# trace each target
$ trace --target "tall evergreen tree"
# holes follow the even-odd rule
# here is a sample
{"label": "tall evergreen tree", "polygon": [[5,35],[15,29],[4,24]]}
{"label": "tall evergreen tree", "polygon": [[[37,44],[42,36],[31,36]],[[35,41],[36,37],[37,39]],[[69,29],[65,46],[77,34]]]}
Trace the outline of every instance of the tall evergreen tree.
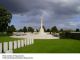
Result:
{"label": "tall evergreen tree", "polygon": [[8,26],[7,33],[8,35],[12,35],[12,33],[16,31],[16,29],[14,25],[10,25],[12,26]]}
{"label": "tall evergreen tree", "polygon": [[76,32],[79,32],[80,31],[77,27]]}
{"label": "tall evergreen tree", "polygon": [[46,32],[46,29],[44,25],[43,27],[45,32]]}
{"label": "tall evergreen tree", "polygon": [[55,26],[51,28],[51,32],[58,32],[58,30],[56,26]]}
{"label": "tall evergreen tree", "polygon": [[63,32],[65,30],[61,29],[60,28],[60,32]]}
{"label": "tall evergreen tree", "polygon": [[34,32],[34,28],[30,27],[28,27],[28,32],[32,32],[33,33]]}
{"label": "tall evergreen tree", "polygon": [[27,33],[27,28],[25,26],[23,29],[24,34],[26,31]]}
{"label": "tall evergreen tree", "polygon": [[50,32],[50,31],[49,27],[46,31],[46,32]]}

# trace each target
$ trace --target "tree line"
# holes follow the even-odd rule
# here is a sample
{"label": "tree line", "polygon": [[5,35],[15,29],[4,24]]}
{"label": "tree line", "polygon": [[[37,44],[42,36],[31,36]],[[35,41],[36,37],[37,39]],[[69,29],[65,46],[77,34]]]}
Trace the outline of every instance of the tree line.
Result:
{"label": "tree line", "polygon": [[[27,27],[25,26],[21,29],[19,29],[17,30],[14,25],[11,25],[11,27],[9,27],[8,31],[17,32],[25,32],[23,33],[28,32],[33,32],[31,33],[35,32],[39,32],[40,28],[36,29],[32,27]],[[45,32],[47,32],[57,33],[64,32],[80,32],[80,29],[77,28],[76,30],[65,30],[61,28],[60,30],[56,27],[58,26],[54,26],[50,28],[45,28],[45,26],[43,26]]]}

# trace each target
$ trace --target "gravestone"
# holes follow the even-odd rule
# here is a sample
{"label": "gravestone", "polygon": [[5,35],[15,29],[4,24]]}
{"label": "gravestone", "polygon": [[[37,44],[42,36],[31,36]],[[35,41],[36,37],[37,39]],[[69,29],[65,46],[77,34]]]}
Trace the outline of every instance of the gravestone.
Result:
{"label": "gravestone", "polygon": [[25,47],[27,44],[26,40],[27,42],[26,38],[24,41]]}
{"label": "gravestone", "polygon": [[24,47],[24,40],[21,40],[21,47]]}
{"label": "gravestone", "polygon": [[30,38],[29,36],[30,44],[31,44],[35,43],[34,42],[33,36],[31,36]]}
{"label": "gravestone", "polygon": [[34,37],[32,37],[32,44],[34,44]]}
{"label": "gravestone", "polygon": [[3,48],[4,53],[5,52],[8,51],[8,42],[4,42],[3,45],[4,50]]}
{"label": "gravestone", "polygon": [[2,53],[2,43],[0,43],[0,53]]}
{"label": "gravestone", "polygon": [[13,42],[11,40],[9,43],[9,50],[13,50]]}
{"label": "gravestone", "polygon": [[29,38],[27,38],[27,45],[29,45]]}
{"label": "gravestone", "polygon": [[18,48],[20,48],[21,47],[20,40],[18,40]]}
{"label": "gravestone", "polygon": [[4,53],[13,53],[13,50],[8,50]]}
{"label": "gravestone", "polygon": [[32,44],[34,44],[34,39],[32,39]]}
{"label": "gravestone", "polygon": [[29,43],[32,44],[33,44],[33,37],[29,38]]}
{"label": "gravestone", "polygon": [[34,40],[35,39],[31,38],[31,44],[34,44]]}
{"label": "gravestone", "polygon": [[29,39],[29,43],[31,46],[32,42],[31,38],[29,38]]}
{"label": "gravestone", "polygon": [[17,41],[14,41],[14,49],[18,48],[17,47]]}

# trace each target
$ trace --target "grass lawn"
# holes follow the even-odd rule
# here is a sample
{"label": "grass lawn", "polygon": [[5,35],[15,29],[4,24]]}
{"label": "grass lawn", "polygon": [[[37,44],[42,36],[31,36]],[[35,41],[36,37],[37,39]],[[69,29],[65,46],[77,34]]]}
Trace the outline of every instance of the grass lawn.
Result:
{"label": "grass lawn", "polygon": [[79,40],[67,39],[51,40],[38,40],[38,39],[34,41],[36,42],[32,45],[31,45],[21,48],[14,50],[14,53],[80,53],[80,41]]}
{"label": "grass lawn", "polygon": [[7,42],[17,40],[19,40],[19,38],[12,38],[8,36],[0,36],[0,42]]}

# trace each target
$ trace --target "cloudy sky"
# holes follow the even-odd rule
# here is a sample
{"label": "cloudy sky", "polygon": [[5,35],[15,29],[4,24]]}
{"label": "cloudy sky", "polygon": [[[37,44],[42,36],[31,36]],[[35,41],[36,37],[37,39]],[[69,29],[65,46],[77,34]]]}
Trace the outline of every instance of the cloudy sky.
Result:
{"label": "cloudy sky", "polygon": [[15,25],[17,29],[22,28],[24,26],[29,27],[27,26],[31,26],[35,28],[39,28],[40,24],[40,17],[43,16],[44,16],[44,25],[48,28],[52,27],[53,26],[57,26],[60,30],[60,28],[69,29],[73,29],[80,28],[80,0],[0,0],[0,4],[4,6],[9,10],[12,12],[13,16],[11,24]]}

